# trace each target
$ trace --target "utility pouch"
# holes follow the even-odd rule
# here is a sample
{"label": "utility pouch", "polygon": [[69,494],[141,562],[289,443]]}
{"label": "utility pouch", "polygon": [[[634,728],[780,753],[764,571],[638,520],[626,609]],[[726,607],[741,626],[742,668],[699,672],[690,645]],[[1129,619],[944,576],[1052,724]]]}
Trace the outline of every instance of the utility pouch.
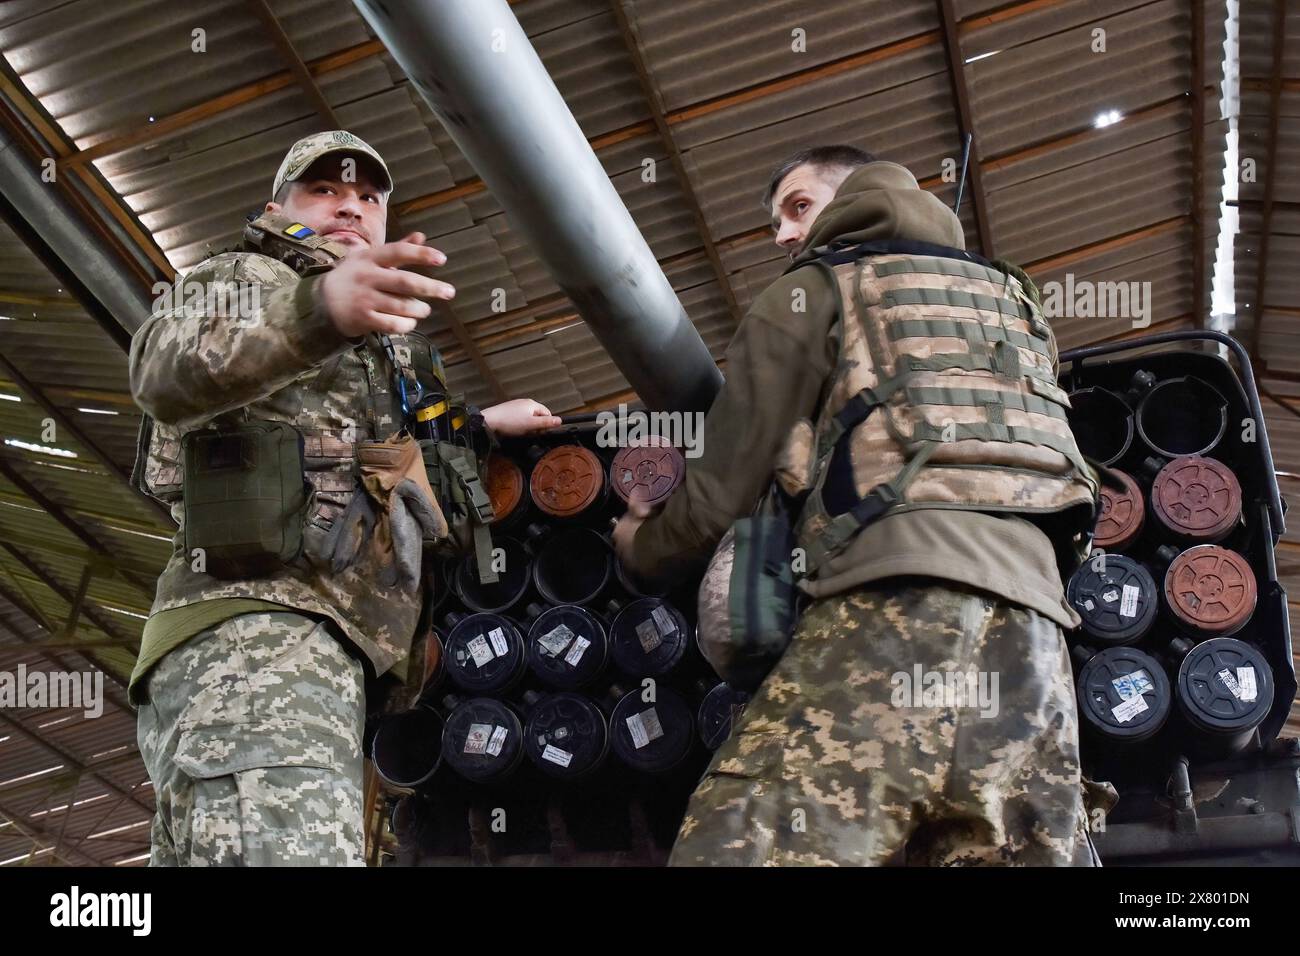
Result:
{"label": "utility pouch", "polygon": [[492,541],[489,527],[495,514],[480,473],[479,458],[472,448],[446,441],[435,442],[426,440],[421,442],[425,464],[449,524],[450,534],[442,549],[443,555],[455,557],[473,553],[479,580],[484,584],[495,583],[498,577],[491,564]]}
{"label": "utility pouch", "polygon": [[701,651],[720,676],[739,689],[754,690],[784,653],[791,639],[800,611],[801,593],[796,589],[793,565],[794,538],[786,505],[779,489],[773,488],[753,514],[735,522],[720,544],[701,584],[698,636]]}
{"label": "utility pouch", "polygon": [[260,576],[294,560],[301,550],[303,521],[311,500],[312,489],[304,477],[304,442],[301,433],[287,422],[253,421],[231,426],[191,431],[181,439],[184,477],[184,537],[187,558],[203,560],[207,574],[223,579]]}

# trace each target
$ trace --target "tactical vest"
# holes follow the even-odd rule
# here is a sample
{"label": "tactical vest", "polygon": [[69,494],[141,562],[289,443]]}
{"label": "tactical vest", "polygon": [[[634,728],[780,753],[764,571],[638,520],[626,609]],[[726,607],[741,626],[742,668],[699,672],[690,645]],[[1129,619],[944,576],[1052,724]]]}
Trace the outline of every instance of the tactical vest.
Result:
{"label": "tactical vest", "polygon": [[888,242],[827,249],[815,262],[838,291],[840,352],[815,425],[808,493],[796,526],[796,542],[805,551],[810,575],[864,527],[886,514],[929,508],[1018,513],[1046,521],[1055,535],[1086,536],[1094,520],[1098,480],[1082,457],[1067,422],[1068,397],[1055,380],[1056,348],[1052,331],[1025,282],[977,256],[955,249],[923,243]]}

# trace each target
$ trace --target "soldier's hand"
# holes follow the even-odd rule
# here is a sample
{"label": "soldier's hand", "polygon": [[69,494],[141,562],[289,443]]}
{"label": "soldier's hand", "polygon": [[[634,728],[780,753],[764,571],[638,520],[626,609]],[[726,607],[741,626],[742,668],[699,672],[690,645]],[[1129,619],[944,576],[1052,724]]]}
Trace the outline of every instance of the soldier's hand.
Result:
{"label": "soldier's hand", "polygon": [[619,559],[625,566],[632,567],[632,546],[636,533],[645,520],[652,515],[654,509],[646,503],[634,498],[628,502],[627,512],[616,521],[612,534],[612,543]]}
{"label": "soldier's hand", "polygon": [[456,293],[452,285],[404,269],[411,266],[429,268],[445,264],[446,256],[438,250],[424,245],[425,235],[419,232],[410,234],[401,240],[351,252],[334,266],[322,279],[320,290],[323,304],[337,330],[346,337],[353,338],[373,331],[383,334],[403,334],[414,330],[418,322],[431,314],[430,299],[451,300]]}
{"label": "soldier's hand", "polygon": [[532,399],[515,399],[482,409],[484,420],[489,429],[499,437],[518,437],[558,427],[563,423],[560,417],[552,415],[547,407]]}

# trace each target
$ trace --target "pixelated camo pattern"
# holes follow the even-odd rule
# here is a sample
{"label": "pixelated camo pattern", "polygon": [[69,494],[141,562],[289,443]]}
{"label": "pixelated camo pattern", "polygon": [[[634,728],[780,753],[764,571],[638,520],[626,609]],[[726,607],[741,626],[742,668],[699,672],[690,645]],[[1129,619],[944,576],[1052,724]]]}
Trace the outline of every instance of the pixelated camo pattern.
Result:
{"label": "pixelated camo pattern", "polygon": [[[1061,628],[1036,613],[971,590],[934,586],[859,589],[816,601],[806,612],[784,657],[760,687],[729,739],[716,754],[692,798],[670,860],[670,865],[877,865],[904,860],[910,865],[1090,865],[1094,859],[1086,828],[1073,681]],[[997,713],[979,701],[899,696],[904,685],[895,674],[913,674],[918,663],[924,672],[984,673]]]}
{"label": "pixelated camo pattern", "polygon": [[348,655],[325,624],[287,611],[240,615],[199,634],[166,656],[148,677],[149,701],[140,708],[137,740],[157,796],[157,812],[153,821],[151,865],[230,866],[253,865],[364,865],[361,738],[365,706],[361,663]]}

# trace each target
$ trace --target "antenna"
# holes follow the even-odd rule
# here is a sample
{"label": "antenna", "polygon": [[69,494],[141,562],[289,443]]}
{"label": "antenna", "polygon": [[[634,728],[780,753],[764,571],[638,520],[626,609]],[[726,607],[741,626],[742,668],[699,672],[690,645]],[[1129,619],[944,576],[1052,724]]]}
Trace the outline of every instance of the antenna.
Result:
{"label": "antenna", "polygon": [[959,213],[966,178],[972,138],[972,133],[966,133],[963,151],[961,176],[960,176],[954,208],[954,215]]}

